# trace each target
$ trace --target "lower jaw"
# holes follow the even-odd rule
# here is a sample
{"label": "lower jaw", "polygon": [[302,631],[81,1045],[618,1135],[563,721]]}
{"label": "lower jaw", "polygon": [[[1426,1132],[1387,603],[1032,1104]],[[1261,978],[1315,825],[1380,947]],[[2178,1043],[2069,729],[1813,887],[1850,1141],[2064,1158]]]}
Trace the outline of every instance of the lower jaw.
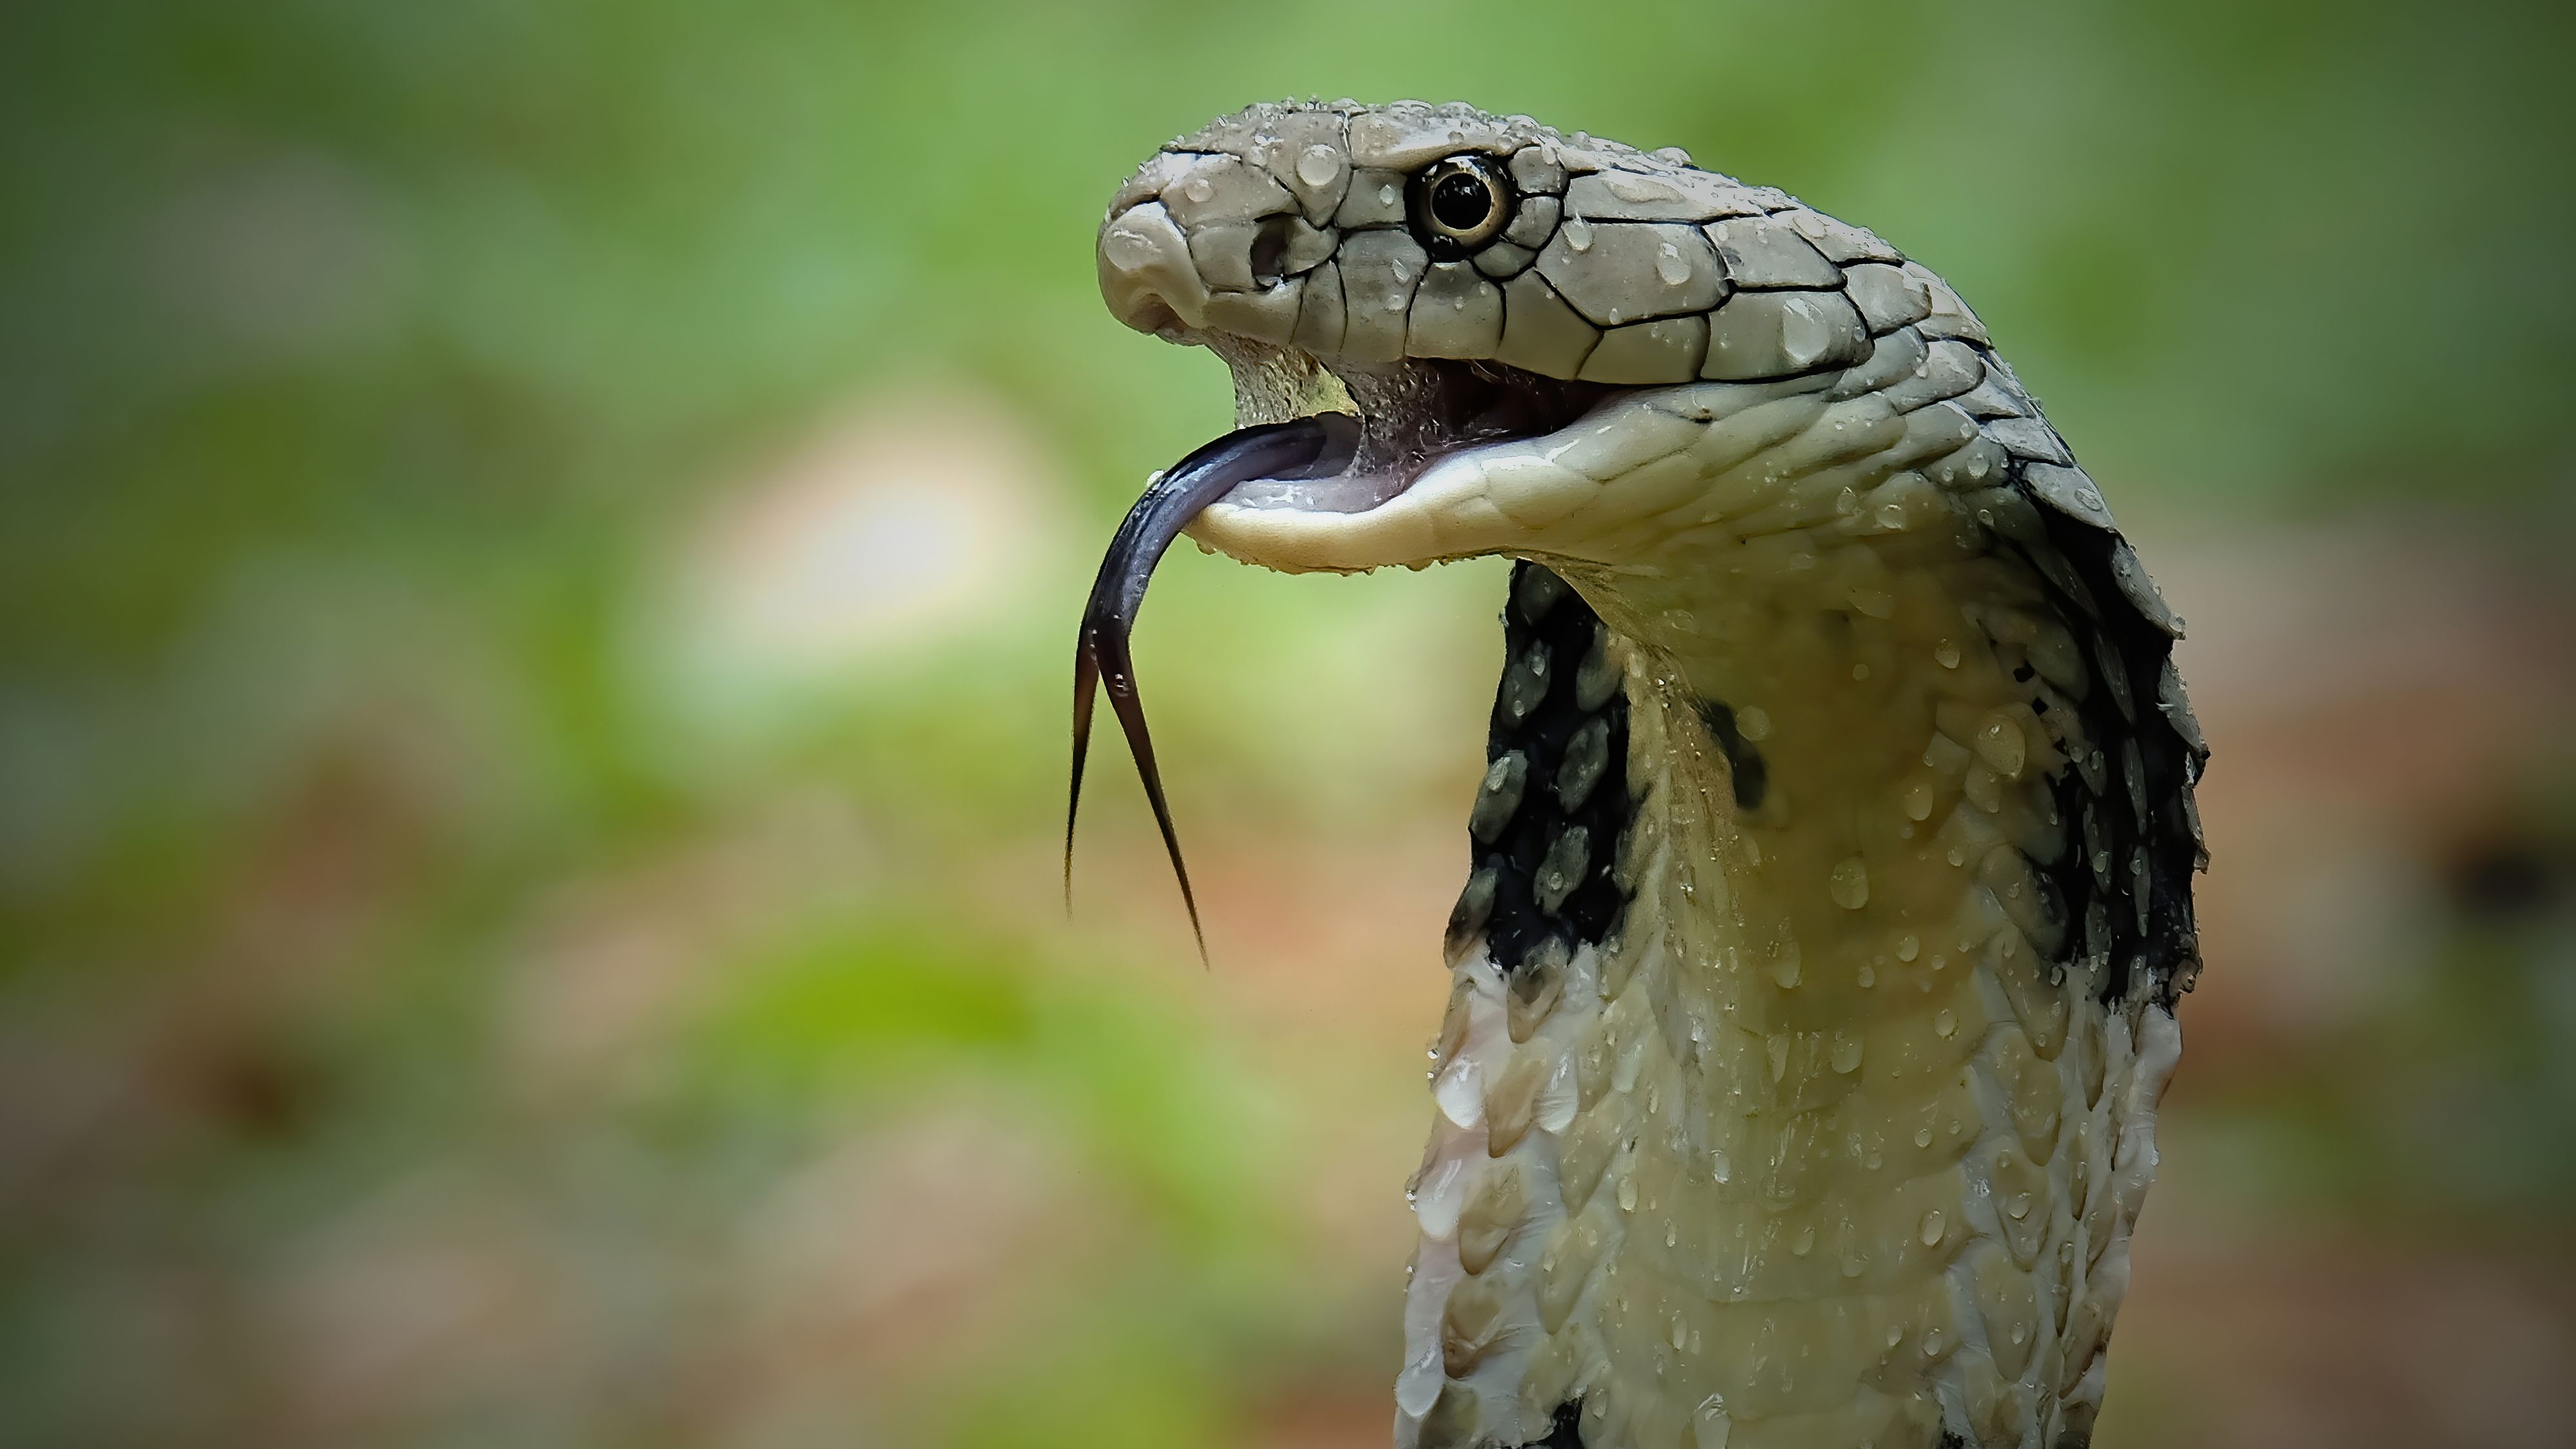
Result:
{"label": "lower jaw", "polygon": [[1247,480],[1226,494],[1220,507],[1269,513],[1364,514],[1390,503],[1445,460],[1472,447],[1555,432],[1615,390],[1600,385],[1565,382],[1490,364],[1409,358],[1386,364],[1324,363],[1304,352],[1217,333],[1199,339],[1227,364],[1234,380],[1238,429],[1334,412],[1357,416],[1359,443],[1342,469],[1315,477]]}

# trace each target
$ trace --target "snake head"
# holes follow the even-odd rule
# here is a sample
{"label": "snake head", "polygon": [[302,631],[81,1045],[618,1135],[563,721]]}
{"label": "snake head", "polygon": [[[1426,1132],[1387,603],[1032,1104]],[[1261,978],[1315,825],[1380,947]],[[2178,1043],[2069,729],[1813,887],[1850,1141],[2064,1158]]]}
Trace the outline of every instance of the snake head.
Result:
{"label": "snake head", "polygon": [[1130,327],[1215,351],[1234,371],[1239,426],[1340,411],[1358,416],[1363,438],[1349,468],[1325,478],[1248,481],[1206,509],[1190,531],[1241,559],[1279,569],[1358,569],[1489,554],[1612,560],[1584,537],[1550,526],[1564,472],[1528,446],[1641,389],[1821,376],[1868,360],[1876,334],[1941,313],[1975,324],[1947,288],[1874,236],[1802,207],[1786,194],[1697,168],[1680,150],[1644,151],[1456,105],[1257,105],[1164,146],[1115,193],[1098,240],[1099,280],[1111,311]]}

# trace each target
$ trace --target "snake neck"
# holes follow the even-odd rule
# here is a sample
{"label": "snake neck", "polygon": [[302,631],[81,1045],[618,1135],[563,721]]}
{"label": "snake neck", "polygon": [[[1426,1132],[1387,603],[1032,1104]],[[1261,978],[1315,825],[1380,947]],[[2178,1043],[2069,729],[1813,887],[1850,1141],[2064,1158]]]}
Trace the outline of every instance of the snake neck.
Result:
{"label": "snake neck", "polygon": [[[1409,1288],[1408,1363],[1398,1385],[1400,1444],[1931,1449],[1948,1443],[2050,1445],[2089,1430],[2102,1342],[2126,1278],[2126,1236],[2153,1165],[2152,1106],[2177,1048],[2169,1013],[2144,1010],[2145,978],[2105,1003],[2105,971],[2083,964],[2081,911],[2049,877],[2084,834],[2062,802],[2075,755],[2098,745],[2072,717],[2050,725],[2028,652],[2058,648],[2012,579],[1965,558],[1931,558],[1865,579],[1820,579],[1795,564],[1760,588],[1732,569],[1515,571],[1486,777],[1469,825],[1477,860],[1446,941],[1455,983],[1434,1070],[1435,1133],[1413,1196],[1424,1235]],[[1694,597],[1688,579],[1735,584]]]}

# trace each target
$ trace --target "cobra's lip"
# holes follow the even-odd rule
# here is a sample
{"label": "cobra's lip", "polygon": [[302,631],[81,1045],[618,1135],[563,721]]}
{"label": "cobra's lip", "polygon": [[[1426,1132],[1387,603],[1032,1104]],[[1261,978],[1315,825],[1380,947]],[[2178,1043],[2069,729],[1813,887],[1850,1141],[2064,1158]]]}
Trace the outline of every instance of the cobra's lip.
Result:
{"label": "cobra's lip", "polygon": [[1318,360],[1308,354],[1220,335],[1192,337],[1219,353],[1235,373],[1238,420],[1246,425],[1330,412],[1356,413],[1361,441],[1339,470],[1294,478],[1259,478],[1240,483],[1199,513],[1186,530],[1196,541],[1243,561],[1282,572],[1355,571],[1398,565],[1415,566],[1497,550],[1508,544],[1508,522],[1483,498],[1486,478],[1479,457],[1499,447],[1558,430],[1614,389],[1566,383],[1491,364],[1409,358],[1384,365]]}
{"label": "cobra's lip", "polygon": [[1281,572],[1359,572],[1383,567],[1414,566],[1496,550],[1444,520],[1452,504],[1472,504],[1482,493],[1482,470],[1441,465],[1392,497],[1363,511],[1312,509],[1221,500],[1202,511],[1186,530],[1192,538],[1237,560]]}

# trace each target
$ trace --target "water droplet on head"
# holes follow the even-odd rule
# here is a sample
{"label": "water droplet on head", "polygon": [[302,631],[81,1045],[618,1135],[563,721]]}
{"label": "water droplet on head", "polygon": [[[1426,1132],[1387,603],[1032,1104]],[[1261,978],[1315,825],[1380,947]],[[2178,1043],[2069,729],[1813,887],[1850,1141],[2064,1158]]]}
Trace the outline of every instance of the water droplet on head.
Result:
{"label": "water droplet on head", "polygon": [[1957,1027],[1956,1017],[1949,1009],[1945,1008],[1936,1013],[1932,1022],[1937,1035],[1945,1039],[1955,1034]]}
{"label": "water droplet on head", "polygon": [[1911,962],[1917,958],[1920,948],[1918,938],[1909,932],[1900,937],[1896,945],[1896,955],[1900,961]]}
{"label": "water droplet on head", "polygon": [[1661,245],[1655,264],[1658,277],[1668,286],[1679,286],[1687,282],[1692,274],[1692,267],[1689,261],[1681,256],[1675,243],[1667,242]]}
{"label": "water droplet on head", "polygon": [[1926,1213],[1921,1221],[1919,1237],[1926,1246],[1937,1245],[1942,1239],[1945,1228],[1945,1215],[1940,1209],[1933,1209]]}
{"label": "water droplet on head", "polygon": [[1944,668],[1956,668],[1961,660],[1961,653],[1957,645],[1952,641],[1945,639],[1937,643],[1933,652],[1937,662]]}
{"label": "water droplet on head", "polygon": [[1182,190],[1185,197],[1191,202],[1204,204],[1210,200],[1214,193],[1214,188],[1206,178],[1194,176],[1184,183]]}
{"label": "water droplet on head", "polygon": [[1593,242],[1593,228],[1587,220],[1581,217],[1571,217],[1566,220],[1563,227],[1563,235],[1569,249],[1579,253],[1588,251]]}

